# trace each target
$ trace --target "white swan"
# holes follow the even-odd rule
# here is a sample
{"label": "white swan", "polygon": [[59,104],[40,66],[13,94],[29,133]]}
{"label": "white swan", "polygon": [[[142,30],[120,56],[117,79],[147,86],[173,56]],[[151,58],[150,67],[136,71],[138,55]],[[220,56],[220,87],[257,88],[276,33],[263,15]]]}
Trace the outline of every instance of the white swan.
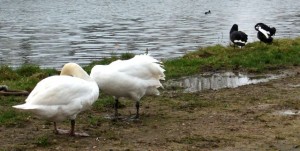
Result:
{"label": "white swan", "polygon": [[135,101],[136,103],[136,118],[140,117],[139,116],[139,102],[141,98],[145,95],[159,95],[158,87],[163,87],[160,81],[165,79],[164,71],[165,71],[162,67],[161,63],[157,60],[148,55],[137,55],[133,58],[128,60],[119,60],[115,61],[108,65],[97,65],[92,68],[90,75],[97,83],[101,91],[106,93],[115,97],[115,118],[118,114],[117,108],[119,97],[126,97]]}
{"label": "white swan", "polygon": [[89,136],[85,133],[74,133],[75,119],[77,114],[89,108],[97,99],[99,95],[99,89],[96,82],[78,65],[74,63],[66,63],[62,69],[60,76],[52,76],[44,79],[40,81],[29,95],[25,101],[26,103],[24,104],[13,106],[14,108],[26,110],[31,111],[39,117],[54,122],[54,132],[57,134],[67,133],[63,130],[57,129],[56,122],[61,121],[67,119],[71,119],[71,129],[68,133],[72,136],[78,135],[81,136]]}

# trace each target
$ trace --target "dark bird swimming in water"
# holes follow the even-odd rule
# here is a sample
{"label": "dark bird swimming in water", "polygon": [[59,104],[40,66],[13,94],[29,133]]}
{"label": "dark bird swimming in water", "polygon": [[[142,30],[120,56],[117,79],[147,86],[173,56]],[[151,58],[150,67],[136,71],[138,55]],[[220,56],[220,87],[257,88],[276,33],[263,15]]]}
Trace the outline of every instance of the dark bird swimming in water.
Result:
{"label": "dark bird swimming in water", "polygon": [[257,37],[261,42],[268,43],[268,44],[272,43],[273,39],[273,37],[271,36],[275,35],[276,31],[276,28],[274,27],[270,27],[263,23],[257,23],[255,26],[255,30],[257,30],[258,31],[257,36]]}
{"label": "dark bird swimming in water", "polygon": [[231,29],[230,32],[230,39],[231,41],[234,45],[235,48],[235,45],[242,46],[240,47],[245,46],[246,43],[248,39],[248,35],[241,31],[238,31],[238,25],[236,24],[234,24]]}
{"label": "dark bird swimming in water", "polygon": [[210,14],[212,12],[210,10],[206,12],[205,11],[205,15]]}

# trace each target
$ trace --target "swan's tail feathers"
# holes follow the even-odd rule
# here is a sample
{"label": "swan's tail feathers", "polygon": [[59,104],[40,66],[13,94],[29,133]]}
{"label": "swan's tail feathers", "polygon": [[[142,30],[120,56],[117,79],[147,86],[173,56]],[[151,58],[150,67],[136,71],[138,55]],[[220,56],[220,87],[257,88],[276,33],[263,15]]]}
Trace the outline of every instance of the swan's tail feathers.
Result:
{"label": "swan's tail feathers", "polygon": [[157,68],[159,69],[158,75],[158,79],[161,80],[165,80],[165,73],[164,75],[165,69],[163,67],[165,66],[161,65]]}
{"label": "swan's tail feathers", "polygon": [[160,80],[165,80],[165,74],[164,73],[165,71],[163,63],[153,58],[154,59],[152,63],[153,63],[153,66],[155,66],[154,72],[157,76],[157,79]]}
{"label": "swan's tail feathers", "polygon": [[164,88],[162,84],[159,80],[155,79],[150,79],[152,80],[147,80],[147,82],[145,84],[149,87],[159,88],[160,86],[163,90]]}
{"label": "swan's tail feathers", "polygon": [[131,60],[130,58],[132,64],[131,65],[132,68],[136,68],[135,69],[134,72],[136,76],[136,72],[135,71],[139,71],[139,73],[141,76],[142,77],[153,77],[158,80],[165,80],[165,73],[164,75],[165,70],[162,62],[154,58],[148,54],[141,54],[139,55],[135,55]]}
{"label": "swan's tail feathers", "polygon": [[19,105],[11,106],[14,108],[26,110],[33,110],[38,109],[38,106],[36,105],[24,104]]}
{"label": "swan's tail feathers", "polygon": [[154,68],[149,69],[155,74],[153,75],[157,75],[155,77],[159,80],[165,80],[165,76],[164,72],[165,72],[164,66],[162,62],[156,59],[151,56],[149,55],[151,54],[144,54],[142,55],[137,55],[134,57],[138,60],[140,60],[144,62],[148,62],[151,63]]}
{"label": "swan's tail feathers", "polygon": [[159,88],[165,89],[164,88],[160,81],[158,80],[149,80],[147,84],[148,85],[146,91],[146,95],[160,95],[160,93],[158,89]]}
{"label": "swan's tail feathers", "polygon": [[149,95],[160,95],[160,93],[158,89],[156,88],[158,87],[150,87],[146,90],[146,94]]}

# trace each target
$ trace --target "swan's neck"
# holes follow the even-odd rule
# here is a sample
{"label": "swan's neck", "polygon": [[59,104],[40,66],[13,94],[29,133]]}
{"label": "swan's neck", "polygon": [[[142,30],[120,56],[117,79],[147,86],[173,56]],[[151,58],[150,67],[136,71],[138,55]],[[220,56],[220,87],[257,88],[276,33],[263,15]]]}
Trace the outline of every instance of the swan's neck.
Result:
{"label": "swan's neck", "polygon": [[87,81],[94,81],[80,66],[74,63],[69,63],[67,64],[62,68],[60,76],[61,75],[66,75],[76,77],[83,79]]}

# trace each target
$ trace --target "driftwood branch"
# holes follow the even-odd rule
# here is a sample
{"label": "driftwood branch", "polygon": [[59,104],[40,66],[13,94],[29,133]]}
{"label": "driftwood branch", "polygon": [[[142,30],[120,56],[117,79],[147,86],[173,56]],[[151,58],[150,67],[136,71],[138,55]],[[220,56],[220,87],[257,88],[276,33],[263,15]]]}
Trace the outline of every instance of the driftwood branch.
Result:
{"label": "driftwood branch", "polygon": [[10,90],[9,91],[8,86],[4,85],[0,85],[0,97],[1,95],[6,96],[12,96],[10,95],[17,96],[25,96],[29,95],[29,92],[24,90]]}
{"label": "driftwood branch", "polygon": [[0,97],[1,95],[6,96],[12,96],[10,95],[17,96],[25,96],[29,95],[29,92],[28,91],[18,90],[8,90],[6,91],[0,91]]}

